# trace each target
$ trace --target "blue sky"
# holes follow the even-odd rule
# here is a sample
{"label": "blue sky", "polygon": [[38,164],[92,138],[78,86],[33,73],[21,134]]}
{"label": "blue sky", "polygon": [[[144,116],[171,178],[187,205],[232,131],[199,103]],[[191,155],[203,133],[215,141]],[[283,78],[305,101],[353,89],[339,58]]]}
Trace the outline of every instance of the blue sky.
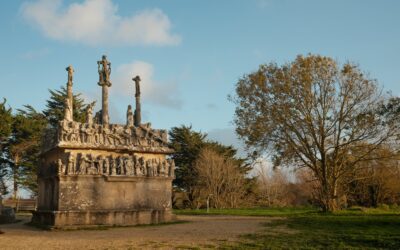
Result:
{"label": "blue sky", "polygon": [[310,0],[253,0],[185,1],[181,0],[159,1],[151,0],[145,1],[92,0],[70,1],[47,0],[35,1],[2,1],[0,12],[0,34],[1,38],[0,55],[0,98],[5,96],[13,109],[29,103],[39,110],[43,109],[49,95],[47,89],[56,89],[67,82],[66,68],[70,63],[75,67],[74,92],[80,92],[89,100],[101,100],[101,89],[97,85],[97,62],[105,52],[112,64],[110,99],[111,122],[124,123],[127,104],[134,104],[133,82],[129,80],[138,73],[142,78],[142,106],[144,122],[151,122],[155,128],[169,128],[175,126],[192,124],[194,129],[209,133],[211,137],[227,144],[236,143],[232,124],[234,105],[227,100],[227,94],[234,94],[234,85],[241,76],[257,69],[260,64],[274,61],[281,63],[291,61],[299,54],[316,53],[332,57],[342,62],[349,60],[357,63],[383,86],[395,95],[400,95],[400,1],[392,0],[373,1],[357,0],[314,1]]}

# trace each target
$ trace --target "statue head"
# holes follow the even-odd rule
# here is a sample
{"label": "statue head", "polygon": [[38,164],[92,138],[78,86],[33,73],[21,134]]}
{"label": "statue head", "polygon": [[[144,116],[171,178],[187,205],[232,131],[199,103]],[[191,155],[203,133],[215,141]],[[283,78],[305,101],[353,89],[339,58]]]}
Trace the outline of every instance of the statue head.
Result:
{"label": "statue head", "polygon": [[132,80],[136,82],[140,82],[141,80],[140,76],[138,74],[137,76],[132,79]]}

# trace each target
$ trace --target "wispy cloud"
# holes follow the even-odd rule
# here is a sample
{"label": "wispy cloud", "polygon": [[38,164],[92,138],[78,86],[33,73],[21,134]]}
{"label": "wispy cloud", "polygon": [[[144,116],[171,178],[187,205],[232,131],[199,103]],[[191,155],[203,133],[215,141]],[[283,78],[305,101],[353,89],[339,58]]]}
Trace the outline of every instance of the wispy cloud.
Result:
{"label": "wispy cloud", "polygon": [[65,7],[62,6],[62,0],[39,0],[34,2],[26,2],[22,5],[21,10],[22,16],[33,25],[39,28],[44,35],[48,37],[56,40],[77,42],[93,46],[100,45],[126,45],[130,46],[135,45],[176,45],[180,43],[181,39],[179,35],[171,33],[171,23],[167,15],[161,10],[156,8],[154,9],[143,10],[126,17],[118,16],[118,6],[110,0],[86,0],[81,3],[73,3]]}
{"label": "wispy cloud", "polygon": [[230,145],[234,147],[238,150],[237,154],[241,157],[246,157],[246,153],[244,149],[245,148],[243,142],[239,140],[235,132],[235,128],[220,128],[218,129],[213,129],[207,132],[207,135],[208,139],[214,140],[219,142],[225,145]]}
{"label": "wispy cloud", "polygon": [[214,103],[207,103],[206,105],[207,109],[212,110],[216,110],[218,108],[216,104]]}
{"label": "wispy cloud", "polygon": [[21,53],[21,58],[24,59],[30,60],[40,58],[47,56],[50,52],[50,49],[46,48],[42,48],[40,49],[28,51],[22,54]]}
{"label": "wispy cloud", "polygon": [[257,0],[256,3],[257,1],[257,6],[262,9],[266,8],[271,4],[271,0]]}
{"label": "wispy cloud", "polygon": [[132,80],[133,76],[139,75],[141,79],[141,93],[143,102],[148,102],[160,106],[176,109],[180,109],[182,105],[182,101],[179,94],[179,85],[175,82],[161,82],[154,79],[154,69],[153,65],[142,61],[133,61],[135,62],[120,65],[116,69],[115,76],[113,79],[114,84],[112,90],[116,95],[129,96],[134,97],[134,83]]}

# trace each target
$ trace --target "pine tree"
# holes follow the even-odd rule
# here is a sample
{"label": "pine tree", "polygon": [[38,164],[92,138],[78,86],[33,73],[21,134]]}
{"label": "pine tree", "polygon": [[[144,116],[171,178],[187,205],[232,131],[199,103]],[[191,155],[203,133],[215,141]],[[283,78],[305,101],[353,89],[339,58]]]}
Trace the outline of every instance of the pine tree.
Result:
{"label": "pine tree", "polygon": [[6,153],[8,160],[9,174],[13,182],[13,197],[16,198],[20,187],[24,187],[30,189],[34,194],[37,188],[36,177],[38,162],[40,151],[40,143],[43,132],[47,124],[46,118],[42,113],[38,112],[30,105],[27,105],[22,109],[17,110],[17,114],[14,115],[12,125],[12,133],[6,148]]}
{"label": "pine tree", "polygon": [[0,159],[0,196],[5,195],[8,193],[7,187],[5,181],[6,176],[7,178],[8,170],[8,160],[5,152],[4,149],[10,138],[12,130],[12,109],[10,108],[6,108],[6,100],[4,99],[3,103],[0,103]]}
{"label": "pine tree", "polygon": [[[235,166],[239,169],[244,178],[250,169],[250,166],[246,163],[245,159],[238,158],[236,155],[237,151],[233,146],[226,146],[215,141],[207,140],[207,134],[199,132],[193,131],[191,126],[186,126],[182,125],[181,127],[173,127],[169,133],[170,139],[170,145],[175,151],[172,157],[174,160],[177,168],[175,172],[176,178],[173,183],[178,190],[185,192],[191,207],[196,207],[195,201],[198,195],[198,193],[196,189],[200,180],[195,165],[196,160],[198,159],[202,149],[207,148],[214,151],[217,154],[221,156],[227,161],[233,162]],[[252,183],[253,183],[252,179],[245,179],[246,188],[249,190]]]}
{"label": "pine tree", "polygon": [[178,127],[173,127],[169,133],[170,139],[170,145],[175,151],[172,157],[174,160],[177,167],[175,172],[176,178],[174,181],[174,185],[179,188],[187,192],[189,200],[193,200],[192,195],[193,188],[197,179],[197,175],[193,168],[195,160],[196,160],[201,150],[205,143],[206,134],[199,132],[192,131],[192,126],[184,126]]}
{"label": "pine tree", "polygon": [[[47,100],[46,108],[43,112],[47,119],[50,125],[54,127],[57,126],[58,122],[64,119],[64,103],[67,96],[67,91],[65,87],[61,87],[60,90],[49,90],[50,94],[50,98],[51,99]],[[80,93],[73,95],[73,115],[74,121],[80,122],[84,122],[86,118],[86,112],[87,104],[84,103],[84,99],[82,98]]]}

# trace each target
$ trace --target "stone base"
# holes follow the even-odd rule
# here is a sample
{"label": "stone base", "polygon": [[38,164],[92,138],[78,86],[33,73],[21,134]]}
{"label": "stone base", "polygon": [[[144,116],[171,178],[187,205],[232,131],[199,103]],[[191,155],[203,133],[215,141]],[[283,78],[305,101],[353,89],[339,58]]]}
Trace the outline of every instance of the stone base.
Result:
{"label": "stone base", "polygon": [[175,221],[175,215],[173,215],[171,210],[116,210],[112,211],[108,210],[98,210],[94,211],[33,211],[32,224],[47,226],[53,228],[81,227],[101,225],[112,226],[123,226],[143,224],[155,224]]}

